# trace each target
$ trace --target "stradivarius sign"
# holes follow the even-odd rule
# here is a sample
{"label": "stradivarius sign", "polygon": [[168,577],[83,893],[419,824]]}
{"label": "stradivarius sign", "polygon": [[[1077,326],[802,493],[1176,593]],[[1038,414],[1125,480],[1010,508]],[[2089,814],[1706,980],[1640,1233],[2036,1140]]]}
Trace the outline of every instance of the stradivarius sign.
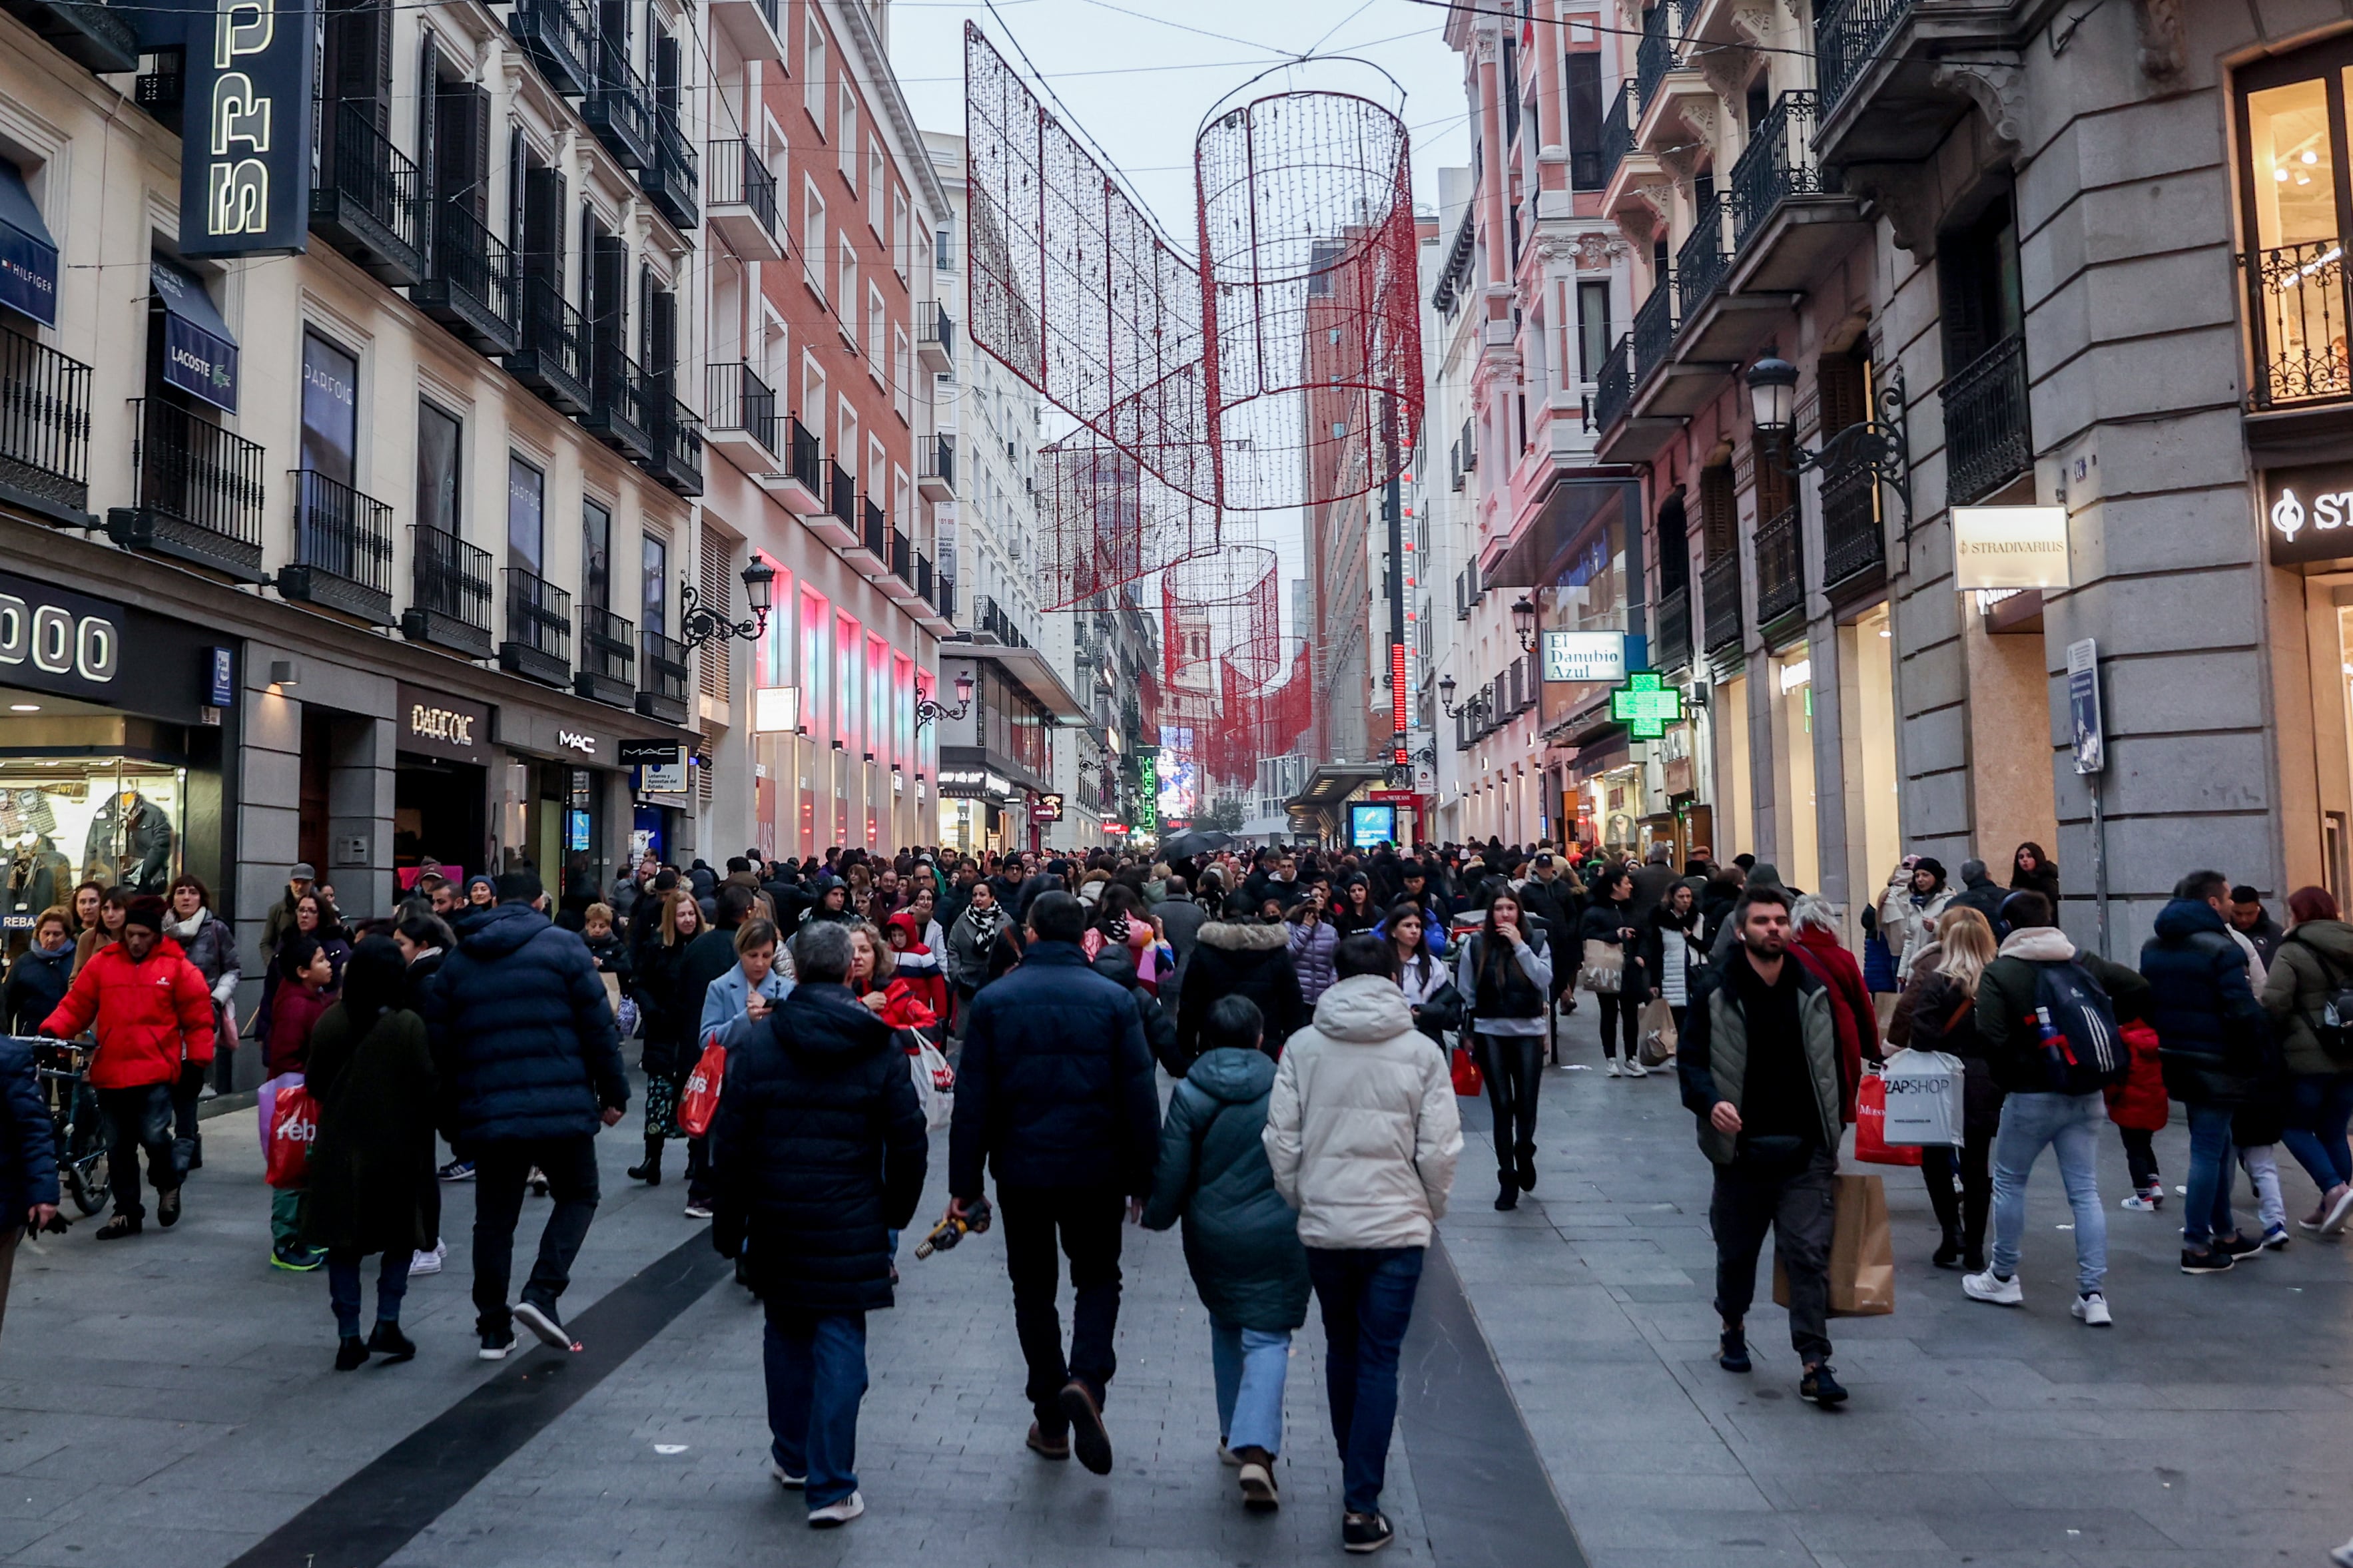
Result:
{"label": "stradivarius sign", "polygon": [[2353,465],[2332,465],[2322,467],[2269,470],[2265,473],[2263,519],[2273,564],[2289,565],[2353,557]]}
{"label": "stradivarius sign", "polygon": [[307,248],[311,172],[314,0],[216,0],[187,12],[180,251],[192,258],[300,253]]}

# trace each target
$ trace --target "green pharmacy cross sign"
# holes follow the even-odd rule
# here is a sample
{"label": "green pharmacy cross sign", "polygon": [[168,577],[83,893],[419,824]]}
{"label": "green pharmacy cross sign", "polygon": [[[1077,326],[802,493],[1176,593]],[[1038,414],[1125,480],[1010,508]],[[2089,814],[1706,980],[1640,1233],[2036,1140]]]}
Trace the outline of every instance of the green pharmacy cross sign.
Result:
{"label": "green pharmacy cross sign", "polygon": [[1611,693],[1611,718],[1627,724],[1631,737],[1651,741],[1662,737],[1668,726],[1683,721],[1683,696],[1679,689],[1665,685],[1660,674],[1652,671],[1630,672],[1625,682]]}

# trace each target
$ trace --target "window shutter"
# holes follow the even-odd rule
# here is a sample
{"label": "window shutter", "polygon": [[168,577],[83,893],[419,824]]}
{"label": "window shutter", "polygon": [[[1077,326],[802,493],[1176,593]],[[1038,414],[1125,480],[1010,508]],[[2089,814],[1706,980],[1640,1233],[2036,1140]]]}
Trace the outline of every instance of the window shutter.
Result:
{"label": "window shutter", "polygon": [[1736,500],[1733,472],[1729,465],[1716,465],[1701,469],[1700,492],[1704,552],[1710,563],[1736,551]]}
{"label": "window shutter", "polygon": [[1867,403],[1867,377],[1864,359],[1852,352],[1845,353],[1821,355],[1816,365],[1820,436],[1825,441],[1871,416]]}
{"label": "window shutter", "polygon": [[[706,604],[721,614],[732,613],[733,599],[730,552],[714,535],[705,534],[702,546],[700,591]],[[731,639],[713,637],[701,647],[700,683],[702,693],[723,704],[732,700]]]}
{"label": "window shutter", "polygon": [[558,171],[527,167],[523,179],[523,269],[526,277],[554,283],[560,292],[563,268],[561,217],[566,203],[566,178]]}
{"label": "window shutter", "polygon": [[491,134],[491,100],[486,89],[470,85],[463,100],[470,107],[471,126],[468,142],[471,152],[470,187],[467,200],[476,218],[487,226],[490,182],[490,159],[489,143]]}
{"label": "window shutter", "polygon": [[653,59],[655,96],[658,105],[675,110],[681,106],[681,53],[679,41],[666,33],[658,32],[654,35]]}
{"label": "window shutter", "polygon": [[677,367],[677,296],[674,292],[657,289],[649,290],[647,299],[647,370],[650,375],[674,380]]}
{"label": "window shutter", "polygon": [[452,205],[482,222],[487,219],[488,95],[469,83],[441,86],[435,94],[432,139],[428,156],[420,157],[420,166],[429,172],[433,184],[431,196],[435,203]]}
{"label": "window shutter", "polygon": [[1761,444],[1753,450],[1757,511],[1757,523],[1760,527],[1778,517],[1795,502],[1794,479],[1783,468],[1778,452],[1767,452]]}
{"label": "window shutter", "polygon": [[603,353],[621,351],[625,345],[626,290],[628,254],[626,242],[618,237],[594,232],[592,290],[589,310],[592,338]]}

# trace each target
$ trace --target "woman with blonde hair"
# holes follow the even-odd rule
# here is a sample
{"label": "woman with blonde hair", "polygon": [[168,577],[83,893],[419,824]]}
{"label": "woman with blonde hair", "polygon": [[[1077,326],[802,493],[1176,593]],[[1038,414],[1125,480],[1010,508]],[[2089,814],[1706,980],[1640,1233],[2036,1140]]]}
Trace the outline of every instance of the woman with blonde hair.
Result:
{"label": "woman with blonde hair", "polygon": [[633,992],[640,1010],[646,1094],[643,1125],[645,1156],[641,1164],[628,1169],[630,1179],[659,1185],[663,1148],[668,1140],[684,1136],[675,1119],[682,1085],[697,1057],[696,1031],[704,997],[689,994],[692,988],[684,973],[687,949],[704,928],[700,907],[688,887],[680,886],[662,895],[655,938],[646,945]]}
{"label": "woman with blonde hair", "polygon": [[1943,1235],[1931,1261],[1937,1267],[1979,1272],[1984,1268],[1984,1239],[1992,1191],[1989,1155],[1999,1128],[2003,1093],[1992,1076],[1992,1064],[1976,1031],[1976,1001],[1981,977],[1999,952],[1990,925],[1980,911],[1967,907],[1946,910],[1936,924],[1936,944],[1915,967],[1915,988],[1909,992],[1909,1043],[1914,1049],[1950,1053],[1964,1063],[1964,1142],[1959,1149],[1932,1145],[1923,1150],[1922,1173]]}

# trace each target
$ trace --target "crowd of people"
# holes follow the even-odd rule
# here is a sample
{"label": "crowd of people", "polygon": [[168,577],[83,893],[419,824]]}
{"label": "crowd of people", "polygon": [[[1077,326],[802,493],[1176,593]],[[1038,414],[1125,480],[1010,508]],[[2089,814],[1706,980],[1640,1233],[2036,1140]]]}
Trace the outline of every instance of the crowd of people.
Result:
{"label": "crowd of people", "polygon": [[[13,1040],[0,1052],[0,1202],[23,1223],[0,1238],[0,1300],[22,1225],[57,1226],[58,1152],[24,1036],[89,1039],[88,1084],[110,1145],[109,1242],[175,1223],[202,1152],[198,1102],[227,1088],[237,1050],[260,1050],[266,1091],[303,1093],[317,1120],[306,1159],[282,1181],[273,1152],[270,1265],[327,1273],[339,1370],[418,1353],[398,1322],[409,1277],[442,1267],[441,1188],[471,1181],[477,1353],[503,1360],[524,1334],[575,1349],[560,1304],[600,1199],[595,1136],[623,1120],[638,1074],[643,1153],[627,1178],[659,1187],[670,1143],[685,1142],[683,1206],[764,1304],[773,1474],[824,1528],[860,1516],[855,1455],[868,1312],[890,1307],[938,1131],[946,1131],[948,1206],[934,1238],[1001,1226],[1036,1457],[1109,1473],[1123,1223],[1175,1228],[1211,1326],[1207,1380],[1241,1501],[1276,1507],[1289,1342],[1314,1301],[1325,1332],[1326,1402],[1344,1481],[1343,1546],[1370,1552],[1393,1539],[1379,1503],[1417,1280],[1463,1151],[1458,1094],[1489,1100],[1500,1211],[1537,1187],[1538,1105],[1563,1016],[1593,1003],[1608,1078],[1636,1081],[1671,1066],[1710,1168],[1722,1367],[1752,1371],[1746,1321],[1767,1235],[1786,1274],[1800,1396],[1826,1408],[1845,1402],[1827,1331],[1841,1147],[1866,1079],[1894,1050],[1941,1053],[1964,1073],[1958,1139],[1921,1157],[1943,1267],[1971,1300],[2018,1308],[2027,1183],[2047,1144],[2073,1211],[2076,1320],[2111,1325],[2097,1142],[2113,1123],[2132,1175],[2127,1211],[2167,1206],[2152,1137],[2181,1102],[2189,1131],[2180,1268],[2222,1274],[2293,1240],[2274,1150],[2284,1143],[2321,1194],[2298,1228],[2334,1238],[2353,1215],[2353,929],[2323,889],[2295,891],[2281,927],[2254,889],[2194,871],[2158,916],[2135,966],[2082,951],[2058,928],[2058,869],[2037,845],[2018,847],[2006,888],[1969,859],[1954,888],[1935,858],[1905,857],[1847,946],[1840,910],[1751,859],[1493,844],[1402,850],[962,855],[946,849],[669,866],[649,854],[609,886],[546,889],[529,866],[459,883],[428,866],[383,917],[348,924],[310,866],[295,866],[261,932],[258,1015],[240,1024],[238,945],[194,877],[158,898],[89,887],[42,917],[0,987]],[[524,1283],[512,1289],[514,1236],[530,1193],[551,1201]],[[2242,1228],[2232,1199],[2243,1171],[2258,1219]],[[362,1266],[377,1258],[375,1319],[364,1321]],[[1075,1298],[1067,1336],[1056,1303],[1064,1263]]]}

